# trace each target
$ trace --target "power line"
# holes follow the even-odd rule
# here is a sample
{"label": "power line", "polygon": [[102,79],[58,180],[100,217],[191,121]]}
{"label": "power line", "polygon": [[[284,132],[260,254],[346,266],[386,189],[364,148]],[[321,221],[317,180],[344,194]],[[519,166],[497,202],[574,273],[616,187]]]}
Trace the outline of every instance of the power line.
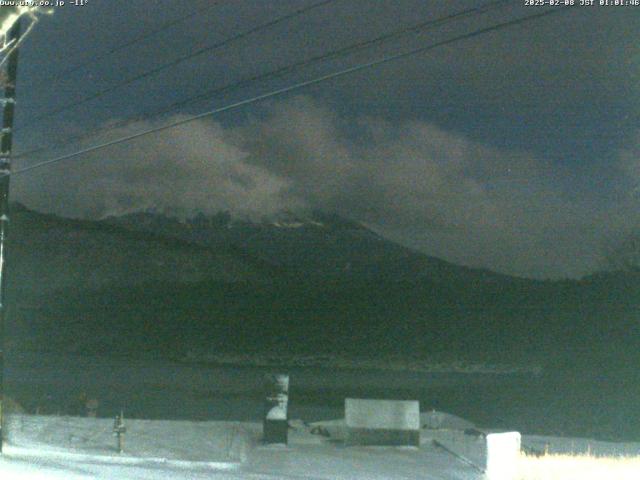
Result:
{"label": "power line", "polygon": [[277,96],[312,85],[353,73],[369,68],[412,56],[432,50],[439,47],[465,40],[544,17],[557,13],[567,11],[570,7],[560,7],[544,11],[540,13],[511,20],[432,44],[427,46],[388,56],[369,62],[354,66],[279,89],[231,104],[162,126],[153,128],[134,134],[100,144],[52,159],[34,164],[4,175],[15,175],[25,173],[46,166],[57,163],[123,143],[155,133],[170,129],[208,117]]}
{"label": "power line", "polygon": [[89,65],[96,63],[111,55],[136,44],[147,40],[160,33],[201,14],[218,6],[222,2],[216,1],[205,6],[194,10],[187,14],[171,20],[147,32],[141,34],[128,41],[113,47],[101,54],[96,55],[89,58],[85,61],[61,71],[51,77],[45,78],[41,81],[36,83],[37,87],[46,83],[74,73],[79,70],[85,68]]}
{"label": "power line", "polygon": [[63,105],[33,118],[27,123],[21,126],[24,128],[33,124],[34,122],[48,118],[96,99],[130,84],[157,74],[167,69],[206,53],[210,52],[258,32],[269,28],[286,21],[338,0],[323,0],[309,6],[299,9],[267,22],[254,27],[209,46],[201,48],[187,55],[185,55],[122,81],[104,89],[94,93],[80,100]]}
{"label": "power line", "polygon": [[15,156],[14,158],[21,158],[38,153],[71,145],[80,140],[88,138],[98,134],[103,134],[128,125],[150,119],[176,110],[189,104],[259,81],[279,76],[312,64],[367,48],[410,33],[444,25],[452,21],[475,15],[483,14],[507,4],[511,0],[496,0],[479,7],[471,8],[445,16],[404,27],[374,38],[344,47],[263,73],[246,78],[234,83],[230,83],[178,101],[143,115],[138,115],[115,123],[103,128],[75,135],[50,147],[41,147],[27,151]]}

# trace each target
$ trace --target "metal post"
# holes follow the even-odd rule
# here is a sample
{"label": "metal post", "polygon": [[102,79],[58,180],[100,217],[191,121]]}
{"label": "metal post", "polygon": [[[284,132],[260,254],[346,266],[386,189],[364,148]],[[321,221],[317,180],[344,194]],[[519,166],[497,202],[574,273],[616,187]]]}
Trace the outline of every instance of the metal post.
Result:
{"label": "metal post", "polygon": [[[4,374],[5,362],[4,358],[6,345],[5,338],[6,304],[6,240],[9,218],[9,193],[12,145],[12,131],[14,118],[18,56],[19,49],[15,48],[10,51],[7,66],[4,89],[4,98],[0,101],[3,107],[2,126],[0,133],[0,453],[2,453],[4,441],[6,436],[4,404],[5,386]],[[7,41],[17,43],[20,37],[21,23],[19,18],[10,29]]]}
{"label": "metal post", "polygon": [[124,423],[124,415],[121,409],[121,413],[115,417],[113,430],[114,434],[117,438],[117,444],[116,448],[118,453],[123,453],[124,449],[124,437],[127,429]]}

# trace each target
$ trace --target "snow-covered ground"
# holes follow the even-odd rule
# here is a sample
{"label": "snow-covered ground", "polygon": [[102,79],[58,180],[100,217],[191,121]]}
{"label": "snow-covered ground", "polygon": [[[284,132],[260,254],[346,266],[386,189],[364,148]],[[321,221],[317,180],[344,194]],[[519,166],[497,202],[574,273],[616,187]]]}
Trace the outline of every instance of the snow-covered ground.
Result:
{"label": "snow-covered ground", "polygon": [[266,446],[261,443],[262,425],[254,422],[202,422],[126,420],[127,429],[124,453],[117,454],[116,440],[112,433],[113,421],[104,419],[52,416],[12,415],[8,424],[9,436],[4,455],[0,461],[0,479],[167,479],[260,479],[264,478],[329,479],[432,479],[473,480],[482,478],[480,472],[432,445],[427,435],[420,448],[380,447],[346,447],[342,441],[342,422],[328,422],[325,428],[333,433],[330,437],[311,433],[314,426],[293,420],[288,446]]}
{"label": "snow-covered ground", "polygon": [[[308,424],[300,420],[291,421],[288,446],[268,446],[261,443],[262,425],[254,422],[209,422],[125,420],[127,428],[123,453],[117,453],[116,440],[112,433],[113,420],[57,416],[13,415],[8,420],[8,438],[4,454],[0,459],[0,478],[10,480],[26,480],[129,479],[150,480],[170,478],[174,480],[227,479],[375,480],[380,479],[483,480],[483,439],[472,432],[463,430],[473,426],[469,422],[440,412],[421,413],[421,438],[421,447],[354,447],[344,445],[344,419]],[[523,436],[523,446],[530,449],[546,448],[551,452],[577,453],[588,450],[593,455],[640,455],[640,444],[619,444],[581,439]]]}
{"label": "snow-covered ground", "polygon": [[[285,369],[291,376],[289,417],[304,419],[292,423],[289,447],[267,447],[261,444],[265,372],[281,371],[270,365],[216,365],[176,362],[159,359],[134,359],[22,353],[8,357],[6,372],[8,391],[32,414],[36,409],[49,415],[16,414],[10,418],[8,447],[0,462],[0,479],[176,479],[296,478],[301,479],[481,479],[482,439],[463,432],[474,424],[438,412],[421,414],[421,445],[419,449],[404,448],[346,447],[342,441],[345,423],[340,419],[344,414],[344,398],[349,395],[364,398],[399,398],[419,400],[423,411],[438,406],[438,391],[448,395],[451,403],[478,414],[485,428],[501,417],[502,406],[511,404],[494,402],[511,393],[522,396],[523,385],[543,381],[531,373],[389,370],[339,366],[298,365]],[[636,444],[608,444],[586,440],[523,436],[523,445],[535,451],[576,452],[636,455],[640,449]],[[66,416],[82,392],[99,401],[97,419]],[[118,454],[112,432],[114,415],[124,409],[127,427],[124,454]],[[528,405],[515,412],[538,420],[540,413],[531,413]],[[499,427],[511,426],[503,420]]]}
{"label": "snow-covered ground", "polygon": [[536,376],[542,375],[544,369],[538,364],[519,365],[479,363],[455,361],[451,362],[440,362],[402,356],[389,356],[378,358],[354,358],[337,354],[299,355],[249,354],[212,353],[191,351],[184,357],[183,362],[211,364],[217,366],[222,365],[260,367],[286,366],[291,368],[302,367],[315,367],[337,369],[351,369],[399,372],[438,373],[495,374],[509,375],[516,374],[530,374]]}

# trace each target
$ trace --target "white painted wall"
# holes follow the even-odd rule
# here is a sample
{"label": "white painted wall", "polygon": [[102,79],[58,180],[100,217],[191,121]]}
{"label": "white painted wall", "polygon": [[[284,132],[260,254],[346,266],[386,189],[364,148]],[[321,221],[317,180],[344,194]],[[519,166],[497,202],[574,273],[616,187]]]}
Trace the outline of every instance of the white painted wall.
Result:
{"label": "white painted wall", "polygon": [[516,480],[518,465],[518,459],[520,454],[521,444],[521,435],[517,432],[508,432],[504,433],[496,433],[487,435],[486,439],[487,445],[487,460],[486,471],[487,477],[491,480]]}
{"label": "white painted wall", "polygon": [[420,430],[420,422],[419,401],[380,400],[360,399],[345,399],[345,420],[348,428],[369,429],[400,430]]}

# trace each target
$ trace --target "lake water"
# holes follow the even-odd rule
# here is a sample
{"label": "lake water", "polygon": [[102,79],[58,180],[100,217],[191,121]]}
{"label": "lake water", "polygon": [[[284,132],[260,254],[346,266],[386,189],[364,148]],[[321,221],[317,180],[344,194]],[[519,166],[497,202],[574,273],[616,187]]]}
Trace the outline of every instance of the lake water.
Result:
{"label": "lake water", "polygon": [[[606,439],[635,439],[640,432],[632,399],[624,394],[617,396],[603,394],[602,385],[592,378],[574,379],[574,385],[557,376],[521,374],[388,372],[365,369],[334,369],[314,367],[286,368],[290,376],[290,418],[299,418],[308,422],[343,417],[344,398],[389,398],[419,400],[422,411],[435,409],[455,414],[484,427],[513,429],[528,433],[600,437]],[[128,418],[208,420],[261,420],[263,412],[264,374],[279,371],[275,368],[223,366],[178,363],[161,359],[134,359],[42,354],[9,355],[6,371],[8,393],[30,412],[70,414],[78,412],[82,393],[99,401],[98,416],[113,417],[122,408]]]}

